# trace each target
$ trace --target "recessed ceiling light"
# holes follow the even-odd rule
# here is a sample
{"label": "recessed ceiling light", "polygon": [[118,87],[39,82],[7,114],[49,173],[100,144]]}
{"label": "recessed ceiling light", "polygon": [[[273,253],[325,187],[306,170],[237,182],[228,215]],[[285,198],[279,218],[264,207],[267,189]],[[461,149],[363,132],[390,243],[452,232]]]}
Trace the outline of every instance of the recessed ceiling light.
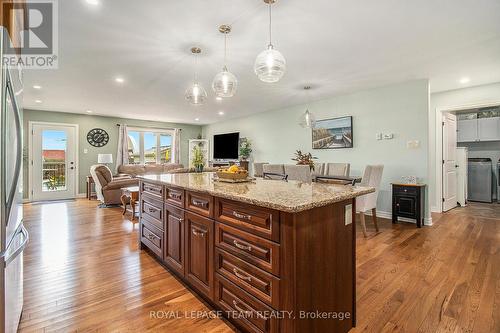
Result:
{"label": "recessed ceiling light", "polygon": [[216,98],[217,101],[222,101],[222,97],[218,96]]}
{"label": "recessed ceiling light", "polygon": [[462,77],[464,78],[461,78],[459,82],[462,84],[465,84],[470,82],[470,78],[466,77]]}
{"label": "recessed ceiling light", "polygon": [[125,82],[124,78],[120,77],[116,77],[115,80],[115,82],[119,83],[123,83]]}
{"label": "recessed ceiling light", "polygon": [[222,116],[223,114],[224,116],[224,112],[223,111],[219,111],[218,114]]}
{"label": "recessed ceiling light", "polygon": [[43,88],[41,87],[43,86],[38,85],[33,85],[33,88],[38,90]]}
{"label": "recessed ceiling light", "polygon": [[89,114],[93,113],[93,111],[91,110],[86,110],[85,112]]}
{"label": "recessed ceiling light", "polygon": [[198,118],[193,119],[196,121],[197,121],[201,120]]}
{"label": "recessed ceiling light", "polygon": [[99,5],[99,0],[86,0],[87,3],[93,5]]}
{"label": "recessed ceiling light", "polygon": [[42,100],[35,100],[35,103],[40,103],[38,104],[42,103]]}

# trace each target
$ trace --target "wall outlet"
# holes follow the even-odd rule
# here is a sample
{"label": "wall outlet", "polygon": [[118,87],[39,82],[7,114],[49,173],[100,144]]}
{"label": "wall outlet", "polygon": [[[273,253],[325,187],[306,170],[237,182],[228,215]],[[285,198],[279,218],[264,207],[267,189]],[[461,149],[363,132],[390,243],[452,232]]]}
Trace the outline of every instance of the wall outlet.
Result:
{"label": "wall outlet", "polygon": [[381,133],[377,133],[376,136],[376,140],[382,140],[383,138],[383,134]]}
{"label": "wall outlet", "polygon": [[86,154],[88,153],[88,149],[84,148],[86,149],[83,149],[83,153]]}
{"label": "wall outlet", "polygon": [[410,149],[416,149],[420,147],[420,143],[419,140],[409,140],[411,141],[407,141],[407,148]]}

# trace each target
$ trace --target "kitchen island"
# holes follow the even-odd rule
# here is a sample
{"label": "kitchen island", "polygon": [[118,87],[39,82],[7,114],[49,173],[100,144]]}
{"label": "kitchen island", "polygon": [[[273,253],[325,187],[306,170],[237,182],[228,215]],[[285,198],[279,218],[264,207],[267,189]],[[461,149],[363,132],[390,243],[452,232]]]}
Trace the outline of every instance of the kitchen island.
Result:
{"label": "kitchen island", "polygon": [[355,197],[373,192],[374,188],[258,179],[250,183],[231,184],[215,181],[213,173],[144,175],[140,178],[140,249],[146,249],[171,271],[241,330],[249,332],[348,332],[355,324]]}

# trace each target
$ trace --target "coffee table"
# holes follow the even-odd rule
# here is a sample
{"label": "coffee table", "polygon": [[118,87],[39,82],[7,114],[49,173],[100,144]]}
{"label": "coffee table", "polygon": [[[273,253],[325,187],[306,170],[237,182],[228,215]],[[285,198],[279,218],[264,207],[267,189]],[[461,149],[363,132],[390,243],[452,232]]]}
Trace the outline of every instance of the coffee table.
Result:
{"label": "coffee table", "polygon": [[[132,216],[131,221],[134,223],[135,218],[136,214],[135,206],[137,201],[139,200],[139,186],[133,186],[129,187],[121,188],[122,193],[121,197],[121,201],[123,206],[123,216],[128,211],[132,213]],[[129,203],[131,207],[131,210],[127,210],[127,206]]]}

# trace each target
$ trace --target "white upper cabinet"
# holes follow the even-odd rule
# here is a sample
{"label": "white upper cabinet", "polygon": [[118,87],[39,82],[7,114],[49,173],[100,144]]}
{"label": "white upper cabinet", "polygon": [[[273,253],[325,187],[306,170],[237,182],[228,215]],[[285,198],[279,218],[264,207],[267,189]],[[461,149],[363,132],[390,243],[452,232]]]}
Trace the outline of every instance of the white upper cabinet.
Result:
{"label": "white upper cabinet", "polygon": [[476,119],[469,119],[465,120],[459,120],[458,123],[458,134],[457,138],[458,142],[469,142],[478,141],[478,120]]}
{"label": "white upper cabinet", "polygon": [[490,118],[482,118],[478,119],[478,137],[479,141],[493,141],[500,140],[500,117],[494,117]]}
{"label": "white upper cabinet", "polygon": [[457,141],[460,142],[492,141],[500,141],[500,117],[492,117],[490,118],[468,119],[458,121],[458,130]]}

